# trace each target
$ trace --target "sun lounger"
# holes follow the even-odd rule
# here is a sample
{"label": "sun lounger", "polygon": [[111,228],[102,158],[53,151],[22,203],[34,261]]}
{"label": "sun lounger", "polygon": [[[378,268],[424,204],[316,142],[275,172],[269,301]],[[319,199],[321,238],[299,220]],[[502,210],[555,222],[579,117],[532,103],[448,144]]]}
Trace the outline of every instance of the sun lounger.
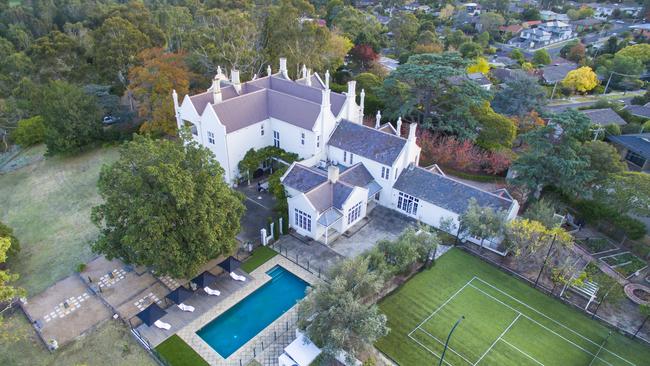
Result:
{"label": "sun lounger", "polygon": [[233,279],[238,281],[242,281],[242,282],[246,280],[246,277],[239,275],[233,272],[231,272],[230,275]]}
{"label": "sun lounger", "polygon": [[187,305],[183,303],[179,304],[178,305],[178,309],[179,307],[182,311],[191,312],[192,312],[196,309],[193,306]]}
{"label": "sun lounger", "polygon": [[171,329],[171,325],[160,320],[156,320],[154,323],[154,325],[158,328],[165,330],[167,330]]}
{"label": "sun lounger", "polygon": [[218,296],[220,295],[220,291],[209,288],[211,287],[206,286],[205,288],[204,286],[204,291],[209,295]]}

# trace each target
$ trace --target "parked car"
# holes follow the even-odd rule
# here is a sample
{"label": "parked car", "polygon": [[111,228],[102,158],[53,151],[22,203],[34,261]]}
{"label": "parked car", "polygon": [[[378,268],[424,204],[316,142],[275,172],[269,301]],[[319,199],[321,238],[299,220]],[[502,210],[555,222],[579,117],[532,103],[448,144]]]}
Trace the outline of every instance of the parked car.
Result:
{"label": "parked car", "polygon": [[120,121],[120,119],[119,117],[115,117],[111,115],[108,115],[103,117],[102,122],[105,125],[109,125],[114,124]]}

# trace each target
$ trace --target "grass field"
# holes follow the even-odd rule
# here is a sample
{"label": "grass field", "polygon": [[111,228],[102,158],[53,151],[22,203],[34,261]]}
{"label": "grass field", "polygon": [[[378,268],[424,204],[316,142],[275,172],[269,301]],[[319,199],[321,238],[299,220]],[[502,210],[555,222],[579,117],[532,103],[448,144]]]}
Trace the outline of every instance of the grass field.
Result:
{"label": "grass field", "polygon": [[12,336],[19,337],[17,341],[0,340],[0,365],[23,366],[75,366],[79,365],[98,366],[108,365],[123,366],[157,366],[151,358],[129,333],[127,327],[120,323],[112,320],[102,324],[91,333],[53,353],[47,351],[35,334],[33,329],[25,317],[21,314],[16,314],[5,318],[5,325]]}
{"label": "grass field", "polygon": [[610,330],[578,311],[532,288],[523,282],[505,274],[488,264],[458,249],[452,249],[437,261],[434,267],[416,276],[380,303],[380,310],[388,316],[390,334],[377,342],[376,347],[401,365],[437,365],[446,338],[453,325],[461,316],[465,317],[454,333],[445,356],[445,364],[450,366],[483,365],[594,365],[649,365],[650,347],[614,332],[604,344]]}
{"label": "grass field", "polygon": [[155,348],[158,353],[172,366],[208,366],[207,362],[178,336],[177,335],[173,335]]}
{"label": "grass field", "polygon": [[96,149],[73,157],[42,157],[45,150],[43,146],[37,146],[20,155],[16,159],[26,159],[22,168],[0,175],[0,196],[2,200],[0,207],[0,220],[12,227],[21,244],[21,251],[16,261],[10,262],[10,269],[20,275],[18,285],[26,289],[30,295],[40,292],[56,281],[72,273],[77,264],[88,261],[93,255],[88,244],[96,238],[98,230],[90,221],[90,208],[99,202],[96,184],[102,164],[114,161],[118,155],[117,148]]}
{"label": "grass field", "polygon": [[260,246],[253,251],[251,255],[246,261],[242,263],[241,268],[245,272],[249,273],[273,257],[278,254],[275,250],[265,246]]}

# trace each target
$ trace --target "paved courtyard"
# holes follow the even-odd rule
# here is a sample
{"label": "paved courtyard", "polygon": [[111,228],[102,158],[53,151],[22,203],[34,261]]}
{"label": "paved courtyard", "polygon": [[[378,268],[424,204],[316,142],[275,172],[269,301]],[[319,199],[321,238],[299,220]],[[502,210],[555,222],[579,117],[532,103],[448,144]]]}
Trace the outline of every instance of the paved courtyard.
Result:
{"label": "paved courtyard", "polygon": [[269,192],[257,192],[257,183],[254,182],[247,186],[241,186],[236,188],[240,193],[244,194],[246,198],[244,204],[247,210],[241,220],[241,230],[236,238],[242,243],[251,242],[254,244],[260,244],[261,239],[260,230],[265,227],[269,232],[269,218],[275,218],[273,210],[275,203],[275,198]]}
{"label": "paved courtyard", "polygon": [[377,205],[368,215],[364,225],[360,228],[353,227],[352,229],[340,236],[334,242],[330,243],[331,248],[337,253],[346,257],[354,257],[375,246],[378,241],[383,240],[395,240],[408,226],[414,226],[418,223],[413,219],[408,217],[388,208]]}
{"label": "paved courtyard", "polygon": [[100,299],[89,290],[81,279],[75,274],[58,282],[43,292],[29,299],[27,303],[22,305],[24,310],[45,342],[56,341],[60,347],[72,341],[112,315],[111,311],[102,303]]}

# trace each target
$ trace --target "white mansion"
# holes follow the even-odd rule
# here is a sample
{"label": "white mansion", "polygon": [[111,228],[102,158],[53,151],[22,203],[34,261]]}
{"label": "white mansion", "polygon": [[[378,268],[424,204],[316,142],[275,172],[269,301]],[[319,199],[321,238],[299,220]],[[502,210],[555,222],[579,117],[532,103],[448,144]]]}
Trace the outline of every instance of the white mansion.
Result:
{"label": "white mansion", "polygon": [[506,211],[510,220],[516,216],[519,205],[505,190],[487,192],[448,177],[438,168],[426,169],[418,167],[421,148],[416,144],[416,124],[410,124],[408,136],[401,136],[401,119],[397,121],[397,129],[389,123],[381,125],[379,115],[374,128],[363,125],[364,90],[360,94],[360,105],[356,103],[355,81],[348,82],[348,93],[333,93],[329,88],[329,72],[323,79],[316,73],[312,74],[303,66],[302,77],[294,81],[288,77],[286,59],[280,59],[279,73],[273,74],[269,65],[267,76],[240,83],[238,71],[232,69],[230,80],[219,70],[208,92],[185,97],[180,105],[175,91],[173,95],[178,127],[190,126],[195,140],[212,150],[225,172],[225,180],[233,185],[239,176],[237,165],[250,148],[258,149],[273,145],[298,155],[302,160],[291,165],[281,180],[287,192],[290,226],[298,233],[324,242],[335,233],[343,233],[365,216],[369,203],[381,205],[401,212],[427,224],[438,227],[442,218],[456,218],[466,210],[469,198],[475,198],[479,204]]}

